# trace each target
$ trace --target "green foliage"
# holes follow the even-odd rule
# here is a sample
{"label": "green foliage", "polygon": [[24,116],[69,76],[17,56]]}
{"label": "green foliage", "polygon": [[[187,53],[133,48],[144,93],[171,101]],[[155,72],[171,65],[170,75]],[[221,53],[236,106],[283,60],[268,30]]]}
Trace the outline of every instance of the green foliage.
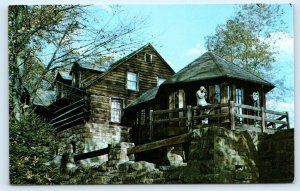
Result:
{"label": "green foliage", "polygon": [[253,4],[246,4],[238,7],[234,17],[229,19],[225,25],[219,25],[216,30],[216,34],[206,37],[206,43],[207,47],[228,60],[242,67],[251,72],[262,75],[264,70],[270,70],[275,60],[276,51],[273,48],[268,38],[270,38],[270,34],[284,28],[283,22],[281,18],[283,13],[279,5]]}
{"label": "green foliage", "polygon": [[26,112],[19,121],[12,119],[10,121],[9,142],[10,141],[9,149],[9,153],[10,165],[9,163],[10,180],[11,184],[52,184],[57,183],[59,178],[58,174],[59,170],[53,166],[44,164],[52,160],[51,147],[54,141],[54,134],[51,129],[52,127],[42,120],[32,112]]}

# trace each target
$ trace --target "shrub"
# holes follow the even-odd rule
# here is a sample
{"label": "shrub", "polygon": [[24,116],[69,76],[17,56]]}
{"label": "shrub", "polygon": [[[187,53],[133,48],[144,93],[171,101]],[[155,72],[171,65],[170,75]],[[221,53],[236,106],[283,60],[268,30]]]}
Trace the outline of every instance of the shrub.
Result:
{"label": "shrub", "polygon": [[48,123],[40,118],[33,112],[27,112],[21,116],[20,121],[13,118],[10,119],[9,140],[9,163],[10,183],[22,185],[27,184],[55,184],[59,182],[59,170],[54,166],[45,164],[51,160],[52,160],[51,147],[55,139],[53,129]]}

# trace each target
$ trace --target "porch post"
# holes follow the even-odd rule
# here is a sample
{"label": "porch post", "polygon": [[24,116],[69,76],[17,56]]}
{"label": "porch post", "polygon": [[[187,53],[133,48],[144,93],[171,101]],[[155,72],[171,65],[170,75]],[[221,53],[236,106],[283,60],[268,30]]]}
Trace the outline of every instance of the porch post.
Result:
{"label": "porch post", "polygon": [[264,107],[261,107],[261,114],[262,118],[261,125],[261,131],[264,132],[265,132],[265,120],[266,114],[265,116],[265,111]]}
{"label": "porch post", "polygon": [[235,116],[234,105],[234,101],[230,101],[230,106],[229,104],[230,109],[229,107],[230,113],[230,126],[231,130],[235,130]]}
{"label": "porch post", "polygon": [[153,110],[150,110],[149,115],[150,113],[149,120],[150,121],[149,126],[150,131],[149,134],[149,139],[152,140],[153,136],[153,124],[154,126],[153,121]]}
{"label": "porch post", "polygon": [[289,118],[289,114],[290,113],[286,112],[286,119],[287,125],[287,129],[290,129]]}
{"label": "porch post", "polygon": [[187,107],[187,131],[190,132],[192,131],[192,107],[193,106],[189,105]]}

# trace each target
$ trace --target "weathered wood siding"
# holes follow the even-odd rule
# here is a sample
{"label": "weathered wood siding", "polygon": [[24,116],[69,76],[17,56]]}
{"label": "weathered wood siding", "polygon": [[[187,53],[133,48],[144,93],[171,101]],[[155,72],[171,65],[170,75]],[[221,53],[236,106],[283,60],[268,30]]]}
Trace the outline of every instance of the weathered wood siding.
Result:
{"label": "weathered wood siding", "polygon": [[[174,73],[152,48],[151,46],[147,46],[142,50],[126,61],[121,64],[110,72],[94,83],[87,88],[87,92],[91,95],[91,119],[95,122],[105,123],[109,123],[110,119],[110,104],[111,98],[115,98],[123,100],[123,107],[127,105],[131,101],[137,98],[144,92],[152,88],[157,86],[157,77],[164,78],[166,79],[172,76]],[[127,72],[133,72],[138,74],[138,91],[128,90],[127,87]],[[152,54],[152,63],[148,63],[144,61],[144,57],[145,53]]]}
{"label": "weathered wood siding", "polygon": [[80,78],[81,84],[83,84],[90,80],[91,79],[93,79],[99,76],[99,74],[100,76],[102,72],[93,71],[84,69],[81,69],[80,74],[81,80]]}

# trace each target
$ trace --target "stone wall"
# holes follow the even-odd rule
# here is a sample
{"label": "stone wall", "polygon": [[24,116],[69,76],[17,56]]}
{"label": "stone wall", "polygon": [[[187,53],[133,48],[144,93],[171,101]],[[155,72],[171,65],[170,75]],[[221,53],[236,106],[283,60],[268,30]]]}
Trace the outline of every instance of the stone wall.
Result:
{"label": "stone wall", "polygon": [[[56,146],[57,144],[57,158],[60,159],[62,155],[66,153],[70,153],[73,155],[84,153],[101,149],[108,147],[108,144],[113,144],[118,143],[121,141],[126,141],[126,139],[123,135],[127,136],[125,129],[123,133],[121,127],[116,126],[112,126],[94,123],[87,123],[83,125],[78,125],[69,129],[57,133],[56,139],[57,141]],[[95,164],[100,164],[108,160],[108,155],[101,156],[79,161],[82,165],[91,166]]]}
{"label": "stone wall", "polygon": [[[168,166],[156,166],[155,164],[144,161],[134,161],[134,155],[127,156],[127,148],[135,145],[132,143],[116,143],[121,139],[109,139],[101,138],[96,141],[111,141],[112,145],[110,152],[106,159],[101,162],[95,163],[90,163],[89,176],[80,169],[83,165],[75,164],[80,168],[74,168],[78,174],[72,178],[69,183],[73,183],[85,181],[86,184],[170,184],[211,183],[261,183],[274,182],[278,183],[285,182],[292,182],[294,179],[294,134],[293,130],[283,131],[270,135],[252,131],[233,131],[220,127],[208,127],[194,130],[190,144],[187,163],[180,165],[175,164]],[[86,137],[88,145],[96,145],[92,148],[99,148],[98,142],[88,142],[96,138]],[[120,131],[108,129],[108,135],[114,134],[117,136]],[[85,127],[91,130],[99,126],[91,124]],[[173,157],[171,150],[167,153]],[[89,148],[92,147],[84,145]]]}
{"label": "stone wall", "polygon": [[234,132],[218,127],[211,127],[194,130],[193,134],[193,138],[190,146],[189,159],[186,166],[175,169],[167,170],[165,173],[167,182],[170,183],[253,183],[258,182],[259,175],[256,163],[257,156],[255,150],[254,142],[248,140],[249,134],[248,132]]}
{"label": "stone wall", "polygon": [[265,183],[282,183],[293,182],[294,178],[294,130],[292,129],[278,132],[273,135],[262,135],[260,138],[260,142],[258,150],[259,155],[258,161],[258,165],[260,177],[260,182]]}

